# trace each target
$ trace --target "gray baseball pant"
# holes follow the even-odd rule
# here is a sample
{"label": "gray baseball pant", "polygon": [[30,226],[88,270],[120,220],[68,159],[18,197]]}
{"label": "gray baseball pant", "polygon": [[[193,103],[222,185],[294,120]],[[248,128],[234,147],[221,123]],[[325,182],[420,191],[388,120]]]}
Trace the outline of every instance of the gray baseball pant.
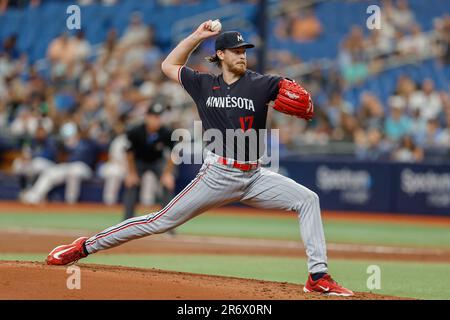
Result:
{"label": "gray baseball pant", "polygon": [[300,231],[308,259],[308,269],[309,273],[327,272],[327,265],[326,246],[321,217],[319,199],[317,194],[291,179],[263,168],[248,171],[244,171],[222,164],[218,164],[214,154],[209,154],[196,177],[160,211],[129,219],[115,226],[109,228],[88,239],[85,244],[87,252],[93,253],[120,245],[131,240],[155,234],[163,233],[182,224],[207,210],[238,201],[257,208],[270,209],[278,209],[297,212],[300,225]]}

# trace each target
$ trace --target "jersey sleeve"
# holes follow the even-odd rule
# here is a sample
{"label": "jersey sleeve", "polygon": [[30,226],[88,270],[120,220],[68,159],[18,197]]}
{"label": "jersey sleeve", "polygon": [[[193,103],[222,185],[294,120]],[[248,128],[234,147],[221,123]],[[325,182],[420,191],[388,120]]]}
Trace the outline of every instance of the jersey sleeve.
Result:
{"label": "jersey sleeve", "polygon": [[198,71],[194,71],[194,70],[186,66],[181,66],[178,72],[178,80],[181,85],[195,101],[197,101],[198,96],[201,90],[201,75]]}
{"label": "jersey sleeve", "polygon": [[267,91],[268,97],[268,101],[272,101],[275,100],[279,90],[278,83],[284,78],[279,76],[273,75],[268,75],[266,76],[265,77],[267,82],[267,86],[268,90]]}

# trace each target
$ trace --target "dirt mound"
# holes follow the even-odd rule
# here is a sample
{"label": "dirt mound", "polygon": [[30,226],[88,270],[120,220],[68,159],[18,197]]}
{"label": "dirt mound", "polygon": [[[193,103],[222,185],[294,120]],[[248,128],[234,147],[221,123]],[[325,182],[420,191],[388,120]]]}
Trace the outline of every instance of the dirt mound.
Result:
{"label": "dirt mound", "polygon": [[[296,300],[317,299],[338,299],[317,294],[304,294],[301,285],[285,283],[185,273],[164,271],[153,269],[144,269],[97,265],[80,264],[80,280],[81,288],[69,290],[67,286],[68,278],[74,274],[67,273],[67,267],[48,266],[39,262],[0,261],[0,299],[144,299],[168,300],[177,299],[189,300],[194,299],[214,300],[219,299],[227,300],[254,299],[292,299]],[[398,298],[367,293],[357,293],[355,297],[342,299],[396,299]]]}

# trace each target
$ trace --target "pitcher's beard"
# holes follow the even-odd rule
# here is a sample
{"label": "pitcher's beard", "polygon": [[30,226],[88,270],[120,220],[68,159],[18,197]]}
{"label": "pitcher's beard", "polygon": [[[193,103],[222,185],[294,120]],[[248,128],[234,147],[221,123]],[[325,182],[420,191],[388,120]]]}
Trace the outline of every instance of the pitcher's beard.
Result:
{"label": "pitcher's beard", "polygon": [[241,76],[245,73],[246,69],[246,64],[236,64],[234,65],[229,67],[230,72],[231,72],[236,75]]}

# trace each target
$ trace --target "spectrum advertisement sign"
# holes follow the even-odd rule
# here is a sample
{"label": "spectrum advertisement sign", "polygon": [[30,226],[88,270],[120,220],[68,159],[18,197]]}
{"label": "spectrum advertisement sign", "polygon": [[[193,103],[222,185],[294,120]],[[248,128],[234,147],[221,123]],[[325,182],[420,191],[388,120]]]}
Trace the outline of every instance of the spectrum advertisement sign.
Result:
{"label": "spectrum advertisement sign", "polygon": [[[446,215],[450,216],[450,165],[439,165],[384,163],[365,162],[308,160],[286,159],[280,159],[279,173],[287,176],[317,193],[320,198],[320,202],[322,210],[369,211],[374,212]],[[193,179],[200,166],[187,165],[180,168],[180,174],[177,185],[179,191]]]}
{"label": "spectrum advertisement sign", "polygon": [[391,201],[391,183],[390,168],[384,165],[375,163],[350,163],[295,161],[280,161],[280,166],[288,172],[289,177],[311,189],[319,195],[322,208],[330,210],[348,210],[389,212]]}
{"label": "spectrum advertisement sign", "polygon": [[415,165],[409,166],[397,166],[395,172],[399,187],[396,193],[395,210],[401,212],[424,213],[450,215],[450,166],[437,166]]}

